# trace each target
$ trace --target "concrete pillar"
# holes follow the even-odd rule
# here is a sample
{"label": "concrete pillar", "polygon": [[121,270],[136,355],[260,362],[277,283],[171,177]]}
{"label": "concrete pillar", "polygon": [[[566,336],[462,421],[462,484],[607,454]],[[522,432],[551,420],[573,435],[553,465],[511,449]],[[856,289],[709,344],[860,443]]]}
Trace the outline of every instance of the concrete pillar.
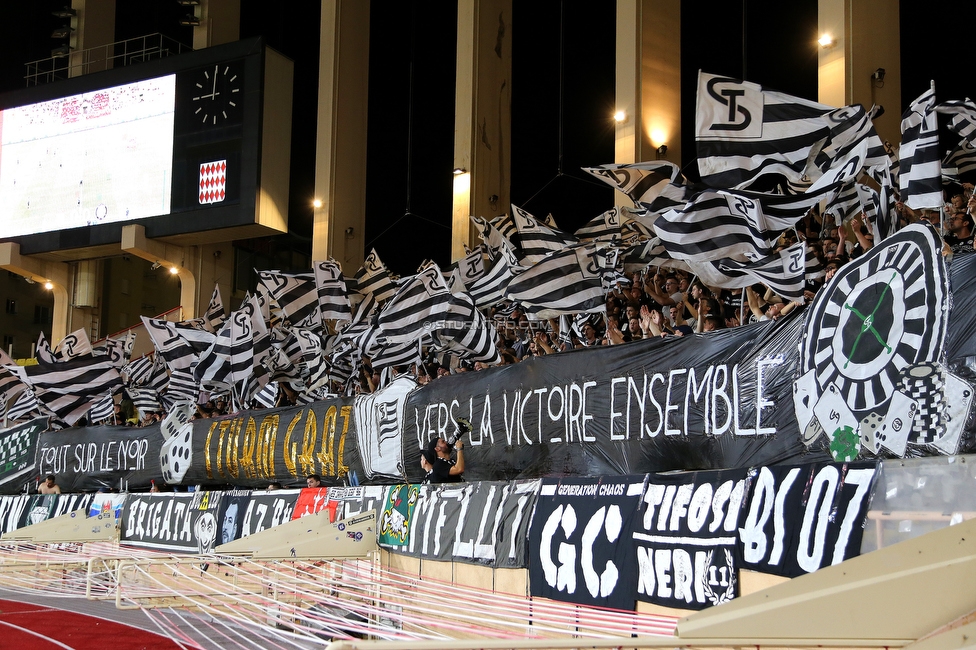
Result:
{"label": "concrete pillar", "polygon": [[181,282],[181,293],[180,297],[184,320],[193,318],[206,310],[206,301],[202,301],[199,294],[197,277],[202,267],[200,246],[190,246],[182,247],[164,243],[157,240],[146,238],[145,227],[140,224],[130,224],[122,227],[121,252],[133,255],[175,271]]}
{"label": "concrete pillar", "polygon": [[105,47],[115,41],[115,24],[116,0],[71,0],[71,7],[78,13],[71,21],[76,30],[71,34],[70,44],[72,51],[70,57],[69,76],[73,77],[112,68],[110,57],[114,54]]}
{"label": "concrete pillar", "polygon": [[313,214],[312,257],[317,261],[332,257],[339,261],[345,273],[353,274],[364,260],[366,173],[366,154],[370,4],[369,0],[322,0],[320,38],[319,93],[317,121],[315,197],[307,197]]}
{"label": "concrete pillar", "polygon": [[[194,50],[236,41],[240,39],[240,0],[200,0],[200,5],[192,8],[201,23],[193,28],[193,39],[192,46]],[[269,5],[269,10],[276,10]]]}
{"label": "concrete pillar", "polygon": [[0,244],[0,268],[18,274],[44,286],[50,290],[54,298],[52,321],[51,344],[56,345],[70,330],[69,297],[70,277],[68,263],[43,261],[33,257],[20,255],[20,243],[6,242]]}
{"label": "concrete pillar", "polygon": [[[680,0],[617,0],[616,33],[616,85],[615,110],[624,117],[615,124],[615,163],[622,164],[664,159],[681,164],[681,119]],[[630,202],[619,192],[614,200],[619,204]],[[663,146],[667,147],[666,153],[658,155],[657,150]]]}
{"label": "concrete pillar", "polygon": [[476,242],[470,219],[471,214],[488,218],[507,212],[510,204],[511,135],[512,21],[512,0],[459,0],[458,7],[454,169],[464,172],[454,175],[451,259],[457,260],[465,255],[464,246],[474,246]]}
{"label": "concrete pillar", "polygon": [[[833,106],[860,104],[867,108],[876,103],[885,107],[886,113],[873,122],[881,138],[897,144],[900,140],[901,98],[900,78],[899,3],[882,0],[818,0],[818,22],[819,36],[830,36],[831,43],[820,46],[818,60],[819,102]],[[885,72],[883,81],[875,78],[874,73],[881,67]]]}

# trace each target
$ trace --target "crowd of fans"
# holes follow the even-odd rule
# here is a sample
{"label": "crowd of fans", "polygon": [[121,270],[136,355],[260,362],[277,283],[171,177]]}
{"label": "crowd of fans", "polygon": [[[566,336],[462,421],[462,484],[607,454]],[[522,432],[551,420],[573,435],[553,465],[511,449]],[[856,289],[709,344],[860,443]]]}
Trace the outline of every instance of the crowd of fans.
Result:
{"label": "crowd of fans", "polygon": [[[804,242],[824,267],[823,277],[807,280],[802,302],[785,300],[764,285],[758,283],[743,289],[723,289],[707,286],[686,271],[664,267],[648,268],[641,272],[625,274],[606,295],[606,313],[592,316],[583,322],[561,330],[560,320],[530,321],[521,310],[496,309],[493,314],[503,366],[531,358],[599,345],[616,345],[653,337],[686,336],[757,322],[775,320],[805,306],[842,265],[862,255],[873,246],[873,229],[860,213],[838,226],[832,214],[820,215],[812,210],[794,229],[782,235],[775,250],[780,251],[800,241]],[[972,184],[947,186],[947,201],[942,210],[913,210],[901,203],[896,204],[900,227],[923,220],[929,221],[944,237],[946,256],[974,252],[974,217],[976,206]],[[431,361],[411,368],[421,385],[446,374],[482,369],[488,366],[479,362],[473,364],[457,363],[453,368]]]}
{"label": "crowd of fans", "polygon": [[[860,256],[873,246],[872,226],[859,214],[839,225],[830,212],[822,217],[814,210],[780,237],[776,251],[782,250],[802,240],[824,268],[822,277],[806,280],[803,302],[785,300],[764,285],[758,283],[743,289],[709,287],[687,271],[666,267],[649,267],[640,272],[623,274],[606,295],[606,312],[575,319],[530,320],[518,305],[499,305],[490,311],[502,366],[534,358],[592,346],[617,345],[654,337],[687,336],[779,318],[805,306],[842,265]],[[926,219],[943,234],[946,255],[974,253],[976,201],[971,184],[948,186],[944,209],[914,211],[901,203],[896,204],[900,227]],[[490,366],[481,362],[469,362],[431,353],[424,361],[396,371],[412,374],[421,385],[446,375],[481,370]],[[101,424],[151,425],[162,420],[161,412],[148,412],[140,416],[127,399],[116,405],[116,415]],[[382,374],[365,359],[353,385],[354,392],[369,393],[383,386]],[[226,398],[218,397],[199,405],[193,419],[219,417],[232,414]],[[299,392],[282,381],[276,407],[296,405]],[[331,387],[338,395],[344,388],[337,383]]]}

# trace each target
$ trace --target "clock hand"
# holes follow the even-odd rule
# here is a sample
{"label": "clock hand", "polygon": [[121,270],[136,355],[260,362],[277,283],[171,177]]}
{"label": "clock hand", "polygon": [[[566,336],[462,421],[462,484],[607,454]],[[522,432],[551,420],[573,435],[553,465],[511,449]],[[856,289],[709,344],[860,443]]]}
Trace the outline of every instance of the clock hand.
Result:
{"label": "clock hand", "polygon": [[217,94],[216,92],[217,78],[219,68],[220,67],[215,65],[215,69],[213,83],[213,91],[210,97],[215,98]]}

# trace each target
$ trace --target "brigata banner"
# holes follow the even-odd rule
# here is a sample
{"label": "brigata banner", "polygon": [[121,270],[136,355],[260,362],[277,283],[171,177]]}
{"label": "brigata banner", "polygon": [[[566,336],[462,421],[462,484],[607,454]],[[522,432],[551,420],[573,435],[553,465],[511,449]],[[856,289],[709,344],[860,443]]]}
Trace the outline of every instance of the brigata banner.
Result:
{"label": "brigata banner", "polygon": [[792,407],[792,377],[798,362],[797,343],[801,319],[794,318],[725,330],[698,337],[673,337],[555,354],[492,370],[443,377],[408,395],[405,417],[405,458],[409,480],[420,483],[419,451],[434,437],[448,437],[456,430],[455,417],[469,418],[474,428],[465,441],[465,476],[469,481],[543,477],[549,475],[622,475],[687,468],[724,468],[768,464],[799,456],[805,449],[798,435]]}
{"label": "brigata banner", "polygon": [[25,482],[36,477],[36,451],[38,438],[41,432],[46,430],[48,426],[48,417],[34,419],[22,425],[16,426],[0,432],[0,491],[19,492]]}
{"label": "brigata banner", "polygon": [[154,480],[161,481],[159,458],[163,438],[158,424],[145,427],[103,426],[67,429],[55,432],[47,432],[40,436],[37,449],[37,467],[39,475],[55,474],[61,492],[74,492],[104,490],[148,489]]}
{"label": "brigata banner", "polygon": [[476,563],[495,567],[522,568],[528,566],[528,551],[526,543],[529,525],[541,480],[507,482],[489,482],[412,486],[396,486],[390,490],[380,521],[381,544],[405,554],[430,559]]}
{"label": "brigata banner", "polygon": [[737,555],[738,530],[747,484],[747,470],[735,470],[686,473],[672,475],[650,474],[633,534],[638,569],[637,598],[642,601],[679,609],[701,609],[726,602],[739,594]]}
{"label": "brigata banner", "polygon": [[822,463],[791,467],[785,466],[767,467],[751,470],[751,484],[740,531],[744,568],[791,577],[796,577],[859,555],[864,524],[878,467],[876,461],[844,464]]}
{"label": "brigata banner", "polygon": [[531,595],[580,604],[632,610],[636,607],[635,597],[638,571],[636,566],[633,533],[645,480],[644,476],[623,477],[543,479],[529,532],[529,578]]}
{"label": "brigata banner", "polygon": [[191,553],[207,553],[213,550],[219,534],[218,517],[222,492],[195,492],[191,493],[157,493],[129,494],[123,508],[121,527],[121,544],[126,545],[168,551]]}

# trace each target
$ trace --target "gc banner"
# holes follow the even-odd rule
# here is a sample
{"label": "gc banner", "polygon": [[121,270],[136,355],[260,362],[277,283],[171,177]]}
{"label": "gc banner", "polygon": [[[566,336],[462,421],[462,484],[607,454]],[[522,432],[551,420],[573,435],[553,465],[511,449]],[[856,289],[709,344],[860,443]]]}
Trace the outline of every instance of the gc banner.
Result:
{"label": "gc banner", "polygon": [[543,479],[529,534],[529,574],[531,595],[580,604],[634,610],[638,572],[635,559],[633,533],[644,484],[644,476],[593,479],[579,478],[559,480]]}
{"label": "gc banner", "polygon": [[822,463],[791,467],[767,467],[751,470],[751,487],[740,533],[744,567],[793,578],[859,555],[863,528],[877,469],[876,461],[845,464]]}
{"label": "gc banner", "polygon": [[221,492],[195,492],[191,493],[158,493],[130,494],[126,500],[122,515],[121,543],[125,545],[170,551],[193,553],[207,553],[212,551],[218,538],[218,515],[220,511]]}
{"label": "gc banner", "polygon": [[739,594],[737,532],[747,484],[746,469],[673,475],[649,475],[634,533],[638,571],[637,599],[674,608],[699,609],[726,602]]}

